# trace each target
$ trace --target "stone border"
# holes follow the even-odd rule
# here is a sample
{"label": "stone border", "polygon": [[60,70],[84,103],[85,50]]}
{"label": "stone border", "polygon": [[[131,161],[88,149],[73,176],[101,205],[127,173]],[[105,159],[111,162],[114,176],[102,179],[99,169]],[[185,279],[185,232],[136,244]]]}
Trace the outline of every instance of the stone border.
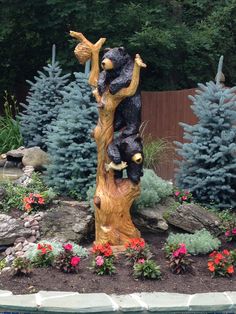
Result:
{"label": "stone border", "polygon": [[135,293],[127,295],[108,295],[104,293],[85,294],[81,294],[77,292],[64,292],[42,291],[35,294],[21,295],[13,295],[10,291],[0,290],[0,312],[7,312],[16,311],[22,313],[26,312],[29,313],[78,313],[124,313],[128,312],[133,313],[189,313],[204,313],[222,313],[233,314],[236,310],[236,292],[221,292],[207,293],[185,294],[158,292],[148,293]]}

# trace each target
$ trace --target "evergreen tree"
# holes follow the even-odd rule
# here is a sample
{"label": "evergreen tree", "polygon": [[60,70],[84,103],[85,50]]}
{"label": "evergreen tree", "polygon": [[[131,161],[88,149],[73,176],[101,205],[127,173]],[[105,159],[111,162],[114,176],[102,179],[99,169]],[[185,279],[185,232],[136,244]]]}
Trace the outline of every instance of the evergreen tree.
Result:
{"label": "evergreen tree", "polygon": [[51,158],[51,164],[47,167],[46,178],[47,183],[60,193],[76,197],[82,199],[86,199],[86,193],[89,187],[94,184],[95,180],[96,168],[97,161],[96,156],[96,146],[95,141],[91,139],[91,130],[95,127],[98,117],[96,104],[92,98],[91,89],[88,83],[88,75],[81,73],[75,73],[75,81],[70,83],[65,89],[63,93],[63,105],[59,112],[57,121],[52,124],[52,131],[48,136],[47,144],[48,148],[48,152]]}
{"label": "evergreen tree", "polygon": [[20,104],[26,109],[20,116],[20,126],[24,141],[25,147],[39,146],[44,149],[47,149],[45,142],[46,134],[50,129],[50,125],[53,120],[57,119],[58,112],[62,102],[62,96],[61,92],[65,87],[68,81],[69,74],[65,75],[62,75],[62,70],[59,65],[59,63],[55,61],[55,44],[52,50],[52,63],[44,67],[44,72],[38,71],[39,77],[34,77],[35,83],[27,81],[31,86],[26,100],[26,104]]}
{"label": "evergreen tree", "polygon": [[198,201],[204,203],[211,203],[220,208],[234,208],[236,205],[236,98],[235,94],[236,88],[227,88],[220,82],[223,57],[221,57],[219,64],[216,82],[208,82],[206,85],[198,84],[199,88],[195,97],[189,96],[193,103],[191,107],[198,119],[198,123],[192,126],[184,123],[180,123],[184,130],[184,139],[188,141],[184,144],[176,142],[179,147],[177,150],[182,159],[179,163],[179,169],[177,175],[177,185],[182,188],[190,190]]}

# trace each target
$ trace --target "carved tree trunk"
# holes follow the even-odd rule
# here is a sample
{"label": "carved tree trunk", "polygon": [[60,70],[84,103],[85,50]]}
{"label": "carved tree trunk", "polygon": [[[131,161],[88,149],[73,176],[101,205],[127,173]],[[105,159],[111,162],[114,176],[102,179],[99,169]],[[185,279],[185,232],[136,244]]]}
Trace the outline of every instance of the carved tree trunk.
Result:
{"label": "carved tree trunk", "polygon": [[[96,89],[94,95],[99,105],[99,118],[97,126],[95,127],[93,135],[97,145],[98,157],[98,161],[96,183],[96,190],[94,198],[95,210],[95,216],[96,236],[95,243],[99,243],[103,244],[108,242],[112,245],[123,245],[128,239],[140,237],[140,233],[132,222],[130,214],[130,208],[134,200],[140,193],[140,184],[134,184],[128,179],[115,180],[112,168],[107,171],[105,165],[110,163],[107,152],[108,145],[112,142],[114,133],[113,126],[115,111],[120,102],[126,97],[132,96],[136,91],[139,82],[140,68],[146,66],[137,54],[134,67],[132,80],[129,87],[123,89],[115,95],[110,94],[108,90],[100,97]],[[102,38],[94,45],[92,44],[80,33],[71,32],[72,36],[78,39],[85,45],[91,49],[92,65],[89,81],[90,85],[96,88],[99,72],[99,50],[106,39]],[[77,47],[75,53],[78,59],[81,61]]]}

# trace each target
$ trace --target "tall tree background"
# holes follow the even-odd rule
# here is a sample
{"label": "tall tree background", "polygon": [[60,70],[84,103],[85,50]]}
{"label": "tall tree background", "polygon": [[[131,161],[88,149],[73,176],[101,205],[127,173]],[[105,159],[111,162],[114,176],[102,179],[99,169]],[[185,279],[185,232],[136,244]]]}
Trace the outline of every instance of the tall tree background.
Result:
{"label": "tall tree background", "polygon": [[0,96],[5,89],[16,95],[19,101],[23,101],[27,90],[26,79],[32,79],[38,69],[44,65],[48,58],[52,44],[56,43],[58,50],[58,58],[65,72],[80,71],[72,53],[74,45],[68,34],[70,29],[78,29],[94,41],[100,36],[108,37],[107,45],[112,47],[123,45],[132,56],[138,51],[148,65],[141,84],[142,90],[169,90],[195,87],[198,81],[207,81],[214,78],[214,67],[220,54],[226,55],[224,72],[227,79],[226,85],[233,85],[236,81],[236,0],[217,0],[213,1],[205,0],[139,0],[135,1],[125,0],[72,0],[68,1],[64,0],[0,0],[1,9],[0,14]]}

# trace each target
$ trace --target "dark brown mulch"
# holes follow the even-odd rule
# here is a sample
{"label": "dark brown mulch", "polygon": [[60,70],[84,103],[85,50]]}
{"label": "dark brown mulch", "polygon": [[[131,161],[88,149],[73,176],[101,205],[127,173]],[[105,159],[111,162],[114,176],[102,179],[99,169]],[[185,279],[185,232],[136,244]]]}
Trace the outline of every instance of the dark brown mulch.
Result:
{"label": "dark brown mulch", "polygon": [[[52,268],[44,268],[34,269],[30,277],[13,277],[8,274],[4,274],[0,275],[0,289],[5,289],[10,290],[15,294],[35,293],[41,290],[68,291],[76,291],[82,293],[102,292],[110,294],[124,294],[136,292],[150,292],[154,291],[165,292],[192,293],[236,290],[236,274],[231,278],[211,278],[211,275],[207,268],[207,264],[208,256],[201,256],[193,257],[196,276],[190,274],[178,275],[174,275],[169,270],[162,249],[166,236],[162,235],[154,235],[148,234],[143,236],[147,242],[152,246],[152,250],[155,255],[154,258],[161,267],[162,273],[162,280],[153,281],[149,280],[143,281],[134,279],[131,274],[131,269],[125,265],[123,256],[119,257],[116,264],[117,270],[117,274],[113,276],[97,276],[89,269],[90,263],[89,258],[81,262],[81,271],[77,274],[64,274]],[[224,248],[228,246],[224,244]]]}

